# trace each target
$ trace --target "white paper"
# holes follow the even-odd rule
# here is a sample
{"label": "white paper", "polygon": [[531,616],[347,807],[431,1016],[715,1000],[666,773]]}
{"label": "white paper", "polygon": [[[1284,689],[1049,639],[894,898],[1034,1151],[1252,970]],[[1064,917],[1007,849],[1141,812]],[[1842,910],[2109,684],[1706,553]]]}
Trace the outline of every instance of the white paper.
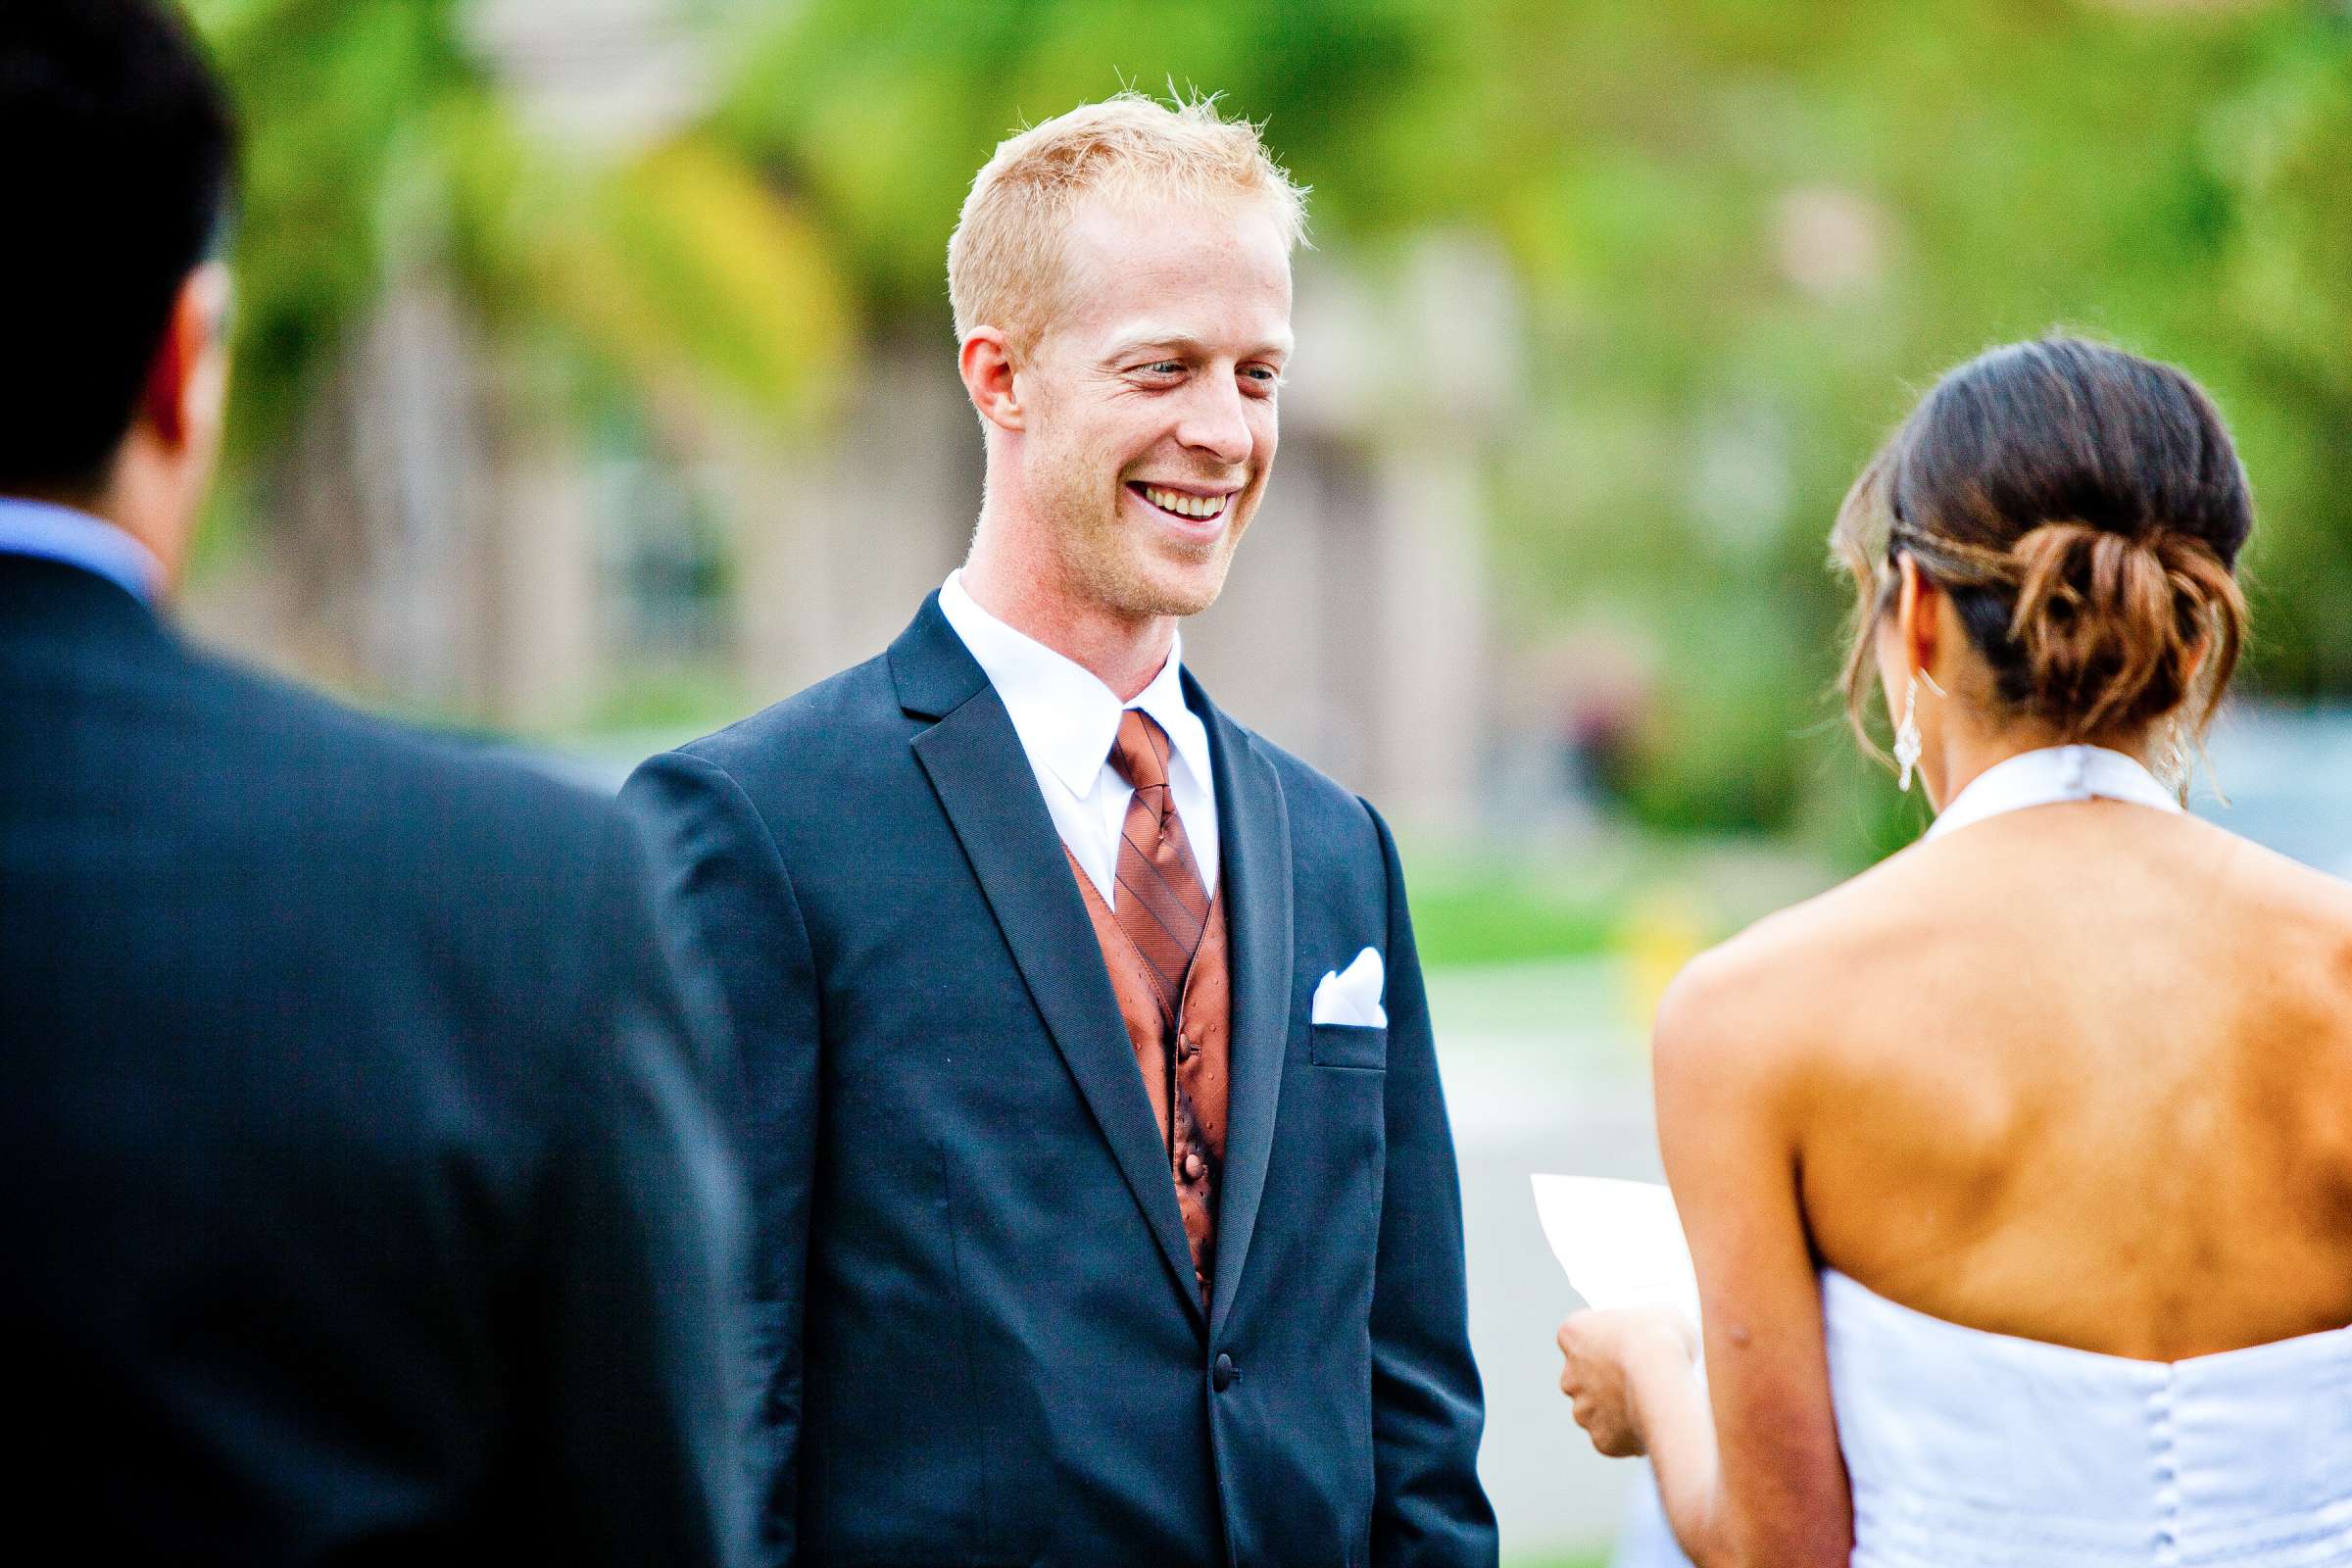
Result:
{"label": "white paper", "polygon": [[1692,1262],[1670,1190],[1661,1184],[1607,1178],[1538,1174],[1531,1176],[1539,1216],[1550,1248],[1576,1292],[1592,1307],[1666,1306],[1686,1312],[1694,1324],[1699,1320],[1698,1294]]}

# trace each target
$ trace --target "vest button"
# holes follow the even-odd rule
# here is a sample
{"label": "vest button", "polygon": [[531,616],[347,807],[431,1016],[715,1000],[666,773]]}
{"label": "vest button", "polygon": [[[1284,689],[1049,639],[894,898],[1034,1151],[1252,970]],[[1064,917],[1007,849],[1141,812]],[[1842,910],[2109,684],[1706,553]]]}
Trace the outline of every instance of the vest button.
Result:
{"label": "vest button", "polygon": [[1239,1378],[1239,1373],[1229,1353],[1221,1353],[1216,1357],[1212,1372],[1212,1385],[1216,1392],[1226,1392]]}
{"label": "vest button", "polygon": [[1187,1178],[1196,1181],[1200,1179],[1204,1171],[1204,1164],[1199,1152],[1187,1152],[1184,1161],[1184,1170]]}

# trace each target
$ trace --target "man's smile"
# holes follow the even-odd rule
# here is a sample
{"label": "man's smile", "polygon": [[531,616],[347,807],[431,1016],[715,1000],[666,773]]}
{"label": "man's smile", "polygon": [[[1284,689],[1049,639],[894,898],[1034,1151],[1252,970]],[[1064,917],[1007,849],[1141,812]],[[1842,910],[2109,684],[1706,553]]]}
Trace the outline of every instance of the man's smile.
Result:
{"label": "man's smile", "polygon": [[1222,517],[1235,491],[1200,492],[1130,480],[1127,488],[1153,508],[1187,521],[1212,521]]}

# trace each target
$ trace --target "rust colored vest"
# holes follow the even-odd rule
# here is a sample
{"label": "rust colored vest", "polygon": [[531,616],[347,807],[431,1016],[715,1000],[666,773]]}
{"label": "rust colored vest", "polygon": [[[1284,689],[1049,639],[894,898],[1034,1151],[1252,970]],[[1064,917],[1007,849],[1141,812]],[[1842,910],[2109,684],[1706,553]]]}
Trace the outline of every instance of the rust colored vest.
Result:
{"label": "rust colored vest", "polygon": [[1216,1202],[1226,1144],[1229,1075],[1230,989],[1222,894],[1213,894],[1208,920],[1185,980],[1177,1027],[1171,1039],[1143,959],[1118,924],[1114,912],[1073,857],[1069,864],[1082,893],[1162,1137],[1204,1308],[1213,1288]]}

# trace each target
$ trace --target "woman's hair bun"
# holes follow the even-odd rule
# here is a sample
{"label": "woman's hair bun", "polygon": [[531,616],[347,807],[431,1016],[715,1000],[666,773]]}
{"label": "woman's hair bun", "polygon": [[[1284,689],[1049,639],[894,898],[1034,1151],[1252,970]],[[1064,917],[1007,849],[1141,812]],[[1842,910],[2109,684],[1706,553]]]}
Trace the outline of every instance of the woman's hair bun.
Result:
{"label": "woman's hair bun", "polygon": [[2207,660],[2221,672],[2234,665],[2243,634],[2244,601],[2230,572],[2201,540],[2165,528],[2133,538],[2068,519],[2035,525],[2010,548],[2016,564],[2015,598],[2003,638],[2014,653],[2003,696],[2043,723],[2072,736],[2136,733],[2189,702]]}
{"label": "woman's hair bun", "polygon": [[1849,710],[1860,729],[1875,629],[1892,602],[1892,557],[1905,553],[1946,594],[1990,671],[1999,700],[2070,742],[2132,737],[2187,708],[2190,725],[2202,731],[2233,670],[2244,641],[2246,607],[2233,570],[2253,524],[2253,502],[2242,466],[2212,400],[2180,368],[2063,336],[1992,350],[1945,375],[1872,460],[1841,508],[1832,541],[1857,580],[1858,628],[1844,673]]}

